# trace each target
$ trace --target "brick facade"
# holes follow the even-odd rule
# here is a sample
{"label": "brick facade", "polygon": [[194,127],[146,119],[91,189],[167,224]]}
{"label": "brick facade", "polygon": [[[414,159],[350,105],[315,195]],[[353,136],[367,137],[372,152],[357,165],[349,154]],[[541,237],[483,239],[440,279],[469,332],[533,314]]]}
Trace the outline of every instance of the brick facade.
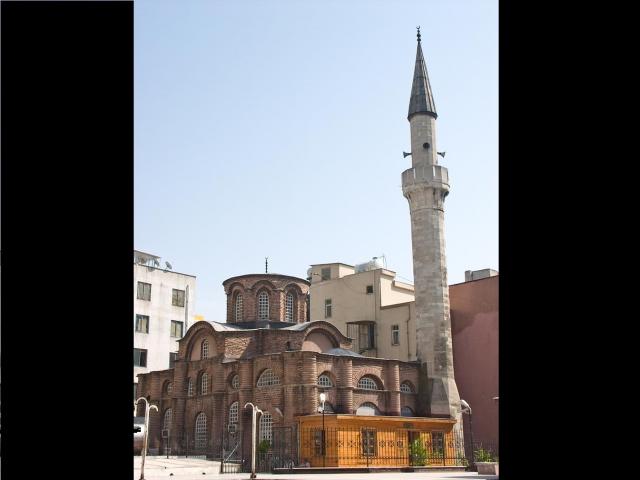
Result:
{"label": "brick facade", "polygon": [[[246,402],[252,402],[272,415],[274,427],[295,425],[297,416],[316,414],[319,393],[324,390],[335,413],[354,414],[363,402],[375,403],[382,415],[399,416],[401,407],[408,406],[416,413],[416,393],[400,393],[399,385],[406,380],[417,386],[419,367],[414,363],[355,356],[344,350],[350,346],[350,340],[329,323],[322,321],[290,325],[284,328],[241,329],[237,326],[202,321],[194,324],[180,341],[178,358],[173,369],[139,375],[138,396],[148,396],[152,404],[158,405],[159,412],[151,412],[149,435],[149,448],[162,448],[161,432],[165,413],[168,408],[172,408],[171,441],[172,453],[181,454],[187,440],[192,452],[195,447],[195,424],[198,413],[206,413],[206,451],[212,451],[218,447],[229,420],[229,410],[234,401],[239,403],[238,430],[251,429],[250,410],[243,408]],[[319,332],[330,338],[334,347],[326,352],[314,351],[309,339]],[[269,368],[279,380],[279,384],[257,387],[258,379]],[[356,388],[363,375],[371,376],[381,389],[373,391]],[[330,377],[334,386],[329,388],[318,387],[317,380],[322,373]],[[208,341],[208,357],[201,359],[202,343]],[[206,372],[208,380],[207,390],[201,391],[202,377]],[[193,384],[193,394],[189,396],[187,390],[189,378]],[[235,389],[232,382],[235,375],[239,375],[239,386]],[[173,383],[171,391],[166,390],[168,383]]]}
{"label": "brick facade", "polygon": [[[268,320],[297,323],[307,322],[309,306],[308,302],[309,282],[300,278],[285,275],[273,274],[250,274],[230,278],[222,282],[227,296],[227,323],[233,323],[252,322],[262,320],[258,316],[258,295],[262,292],[266,292],[269,300],[269,309]],[[288,294],[293,295],[293,311],[291,320],[286,320],[286,298]],[[238,295],[242,295],[242,313],[236,322],[236,302]]]}

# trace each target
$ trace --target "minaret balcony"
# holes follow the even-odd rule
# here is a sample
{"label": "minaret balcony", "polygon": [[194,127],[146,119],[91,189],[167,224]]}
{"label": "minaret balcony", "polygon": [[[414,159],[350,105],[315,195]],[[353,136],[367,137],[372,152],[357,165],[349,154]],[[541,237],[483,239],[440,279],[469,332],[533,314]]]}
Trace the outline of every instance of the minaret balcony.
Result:
{"label": "minaret balcony", "polygon": [[429,186],[443,189],[449,192],[449,181],[447,168],[437,165],[416,165],[418,166],[405,170],[402,174],[402,183],[403,189],[408,187],[415,186],[422,184],[427,184],[424,186]]}

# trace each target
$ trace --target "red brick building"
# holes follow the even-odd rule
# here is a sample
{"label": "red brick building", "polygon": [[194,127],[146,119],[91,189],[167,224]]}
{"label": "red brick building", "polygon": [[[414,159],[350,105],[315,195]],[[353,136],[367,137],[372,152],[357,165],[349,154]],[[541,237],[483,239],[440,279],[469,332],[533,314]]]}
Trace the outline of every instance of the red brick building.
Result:
{"label": "red brick building", "polygon": [[[274,429],[298,426],[302,418],[318,415],[319,392],[326,393],[325,413],[329,414],[358,415],[377,417],[414,417],[425,413],[417,411],[416,399],[420,372],[418,363],[365,357],[347,350],[352,342],[335,327],[326,321],[306,322],[308,282],[298,278],[272,274],[234,276],[223,283],[228,299],[227,318],[234,321],[225,324],[205,321],[196,322],[179,342],[179,353],[174,368],[140,375],[138,383],[138,397],[144,396],[160,410],[150,414],[149,449],[163,451],[167,443],[174,454],[197,453],[216,455],[224,446],[229,432],[251,432],[251,410],[242,408],[251,401],[264,411],[258,426],[258,439],[274,442]],[[450,432],[455,420],[439,419],[435,428],[445,433]],[[241,435],[244,452],[250,452],[250,435]],[[265,319],[265,311],[271,316]]]}

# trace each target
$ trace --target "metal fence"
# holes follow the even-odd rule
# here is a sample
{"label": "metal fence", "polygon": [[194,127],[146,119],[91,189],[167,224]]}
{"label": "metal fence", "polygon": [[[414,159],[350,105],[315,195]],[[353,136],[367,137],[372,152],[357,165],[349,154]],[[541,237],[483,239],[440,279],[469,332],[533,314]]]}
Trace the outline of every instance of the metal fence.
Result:
{"label": "metal fence", "polygon": [[[477,462],[498,460],[498,445],[485,442],[474,442],[473,446],[468,435],[464,438],[457,430],[446,433],[441,431],[421,431],[402,428],[346,427],[319,428],[273,427],[271,441],[258,446],[256,457],[256,472],[272,472],[275,468],[314,467],[339,468],[374,467],[414,468],[419,467],[467,467],[472,470]],[[195,439],[184,436],[178,444],[175,452],[167,451],[163,448],[161,454],[170,454],[187,457],[221,461],[221,473],[251,472],[251,434],[250,430],[228,431],[226,427],[221,438],[210,439],[206,445],[198,445]]]}
{"label": "metal fence", "polygon": [[336,428],[312,428],[300,430],[300,465],[315,467],[416,467],[439,466],[467,466],[469,462],[465,455],[465,449],[462,435],[453,431],[448,433],[437,431],[428,432],[398,428],[355,428],[340,427]]}

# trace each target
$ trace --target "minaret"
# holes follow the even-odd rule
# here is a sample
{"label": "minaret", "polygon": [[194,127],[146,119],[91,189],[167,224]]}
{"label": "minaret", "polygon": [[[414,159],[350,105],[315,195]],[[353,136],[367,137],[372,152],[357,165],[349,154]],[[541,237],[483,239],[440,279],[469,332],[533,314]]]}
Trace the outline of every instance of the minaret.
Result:
{"label": "minaret", "polygon": [[448,169],[437,164],[436,137],[435,129],[437,116],[435,105],[422,50],[420,32],[418,27],[416,60],[408,116],[410,124],[412,167],[402,173],[403,194],[408,200],[410,208],[412,239],[415,297],[417,345],[417,358],[421,365],[421,376],[417,408],[420,415],[460,418],[460,399],[454,378],[449,296],[445,252],[444,223],[444,200],[449,192]]}

